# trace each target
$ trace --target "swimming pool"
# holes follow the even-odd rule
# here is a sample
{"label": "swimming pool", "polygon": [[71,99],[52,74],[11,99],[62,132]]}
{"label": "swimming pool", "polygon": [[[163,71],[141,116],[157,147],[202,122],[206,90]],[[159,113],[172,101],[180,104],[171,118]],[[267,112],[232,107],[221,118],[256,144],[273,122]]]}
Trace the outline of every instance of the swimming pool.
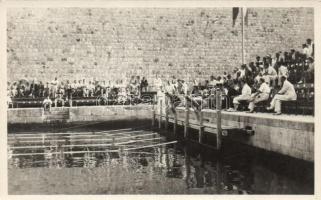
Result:
{"label": "swimming pool", "polygon": [[[171,133],[163,133],[152,130],[147,126],[139,124],[125,126],[120,124],[112,129],[108,128],[104,123],[93,123],[65,127],[62,124],[59,128],[51,126],[30,126],[18,129],[10,129],[8,136],[8,182],[9,194],[313,194],[314,177],[313,164],[289,158],[275,156],[257,151],[252,148],[230,144],[225,144],[221,156],[209,149],[202,148],[195,144],[183,141],[179,138],[170,137]],[[304,174],[301,176],[293,176],[293,174]]]}

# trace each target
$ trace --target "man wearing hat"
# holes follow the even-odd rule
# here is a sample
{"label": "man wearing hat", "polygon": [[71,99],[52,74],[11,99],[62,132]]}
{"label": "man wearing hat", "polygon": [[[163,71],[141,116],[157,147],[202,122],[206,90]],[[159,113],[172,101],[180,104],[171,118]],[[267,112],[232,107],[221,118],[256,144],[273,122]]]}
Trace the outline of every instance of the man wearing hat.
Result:
{"label": "man wearing hat", "polygon": [[274,109],[276,115],[280,115],[281,113],[281,101],[293,101],[297,99],[297,95],[294,88],[293,84],[292,84],[285,78],[287,77],[283,75],[281,78],[282,87],[280,91],[275,95],[270,104],[270,107],[267,108],[267,110],[272,110]]}

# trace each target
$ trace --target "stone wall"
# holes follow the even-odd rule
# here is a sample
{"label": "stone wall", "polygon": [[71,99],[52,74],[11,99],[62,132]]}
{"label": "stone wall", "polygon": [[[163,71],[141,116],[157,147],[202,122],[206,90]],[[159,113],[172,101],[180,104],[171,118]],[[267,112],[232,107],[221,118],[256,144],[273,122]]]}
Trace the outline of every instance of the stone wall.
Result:
{"label": "stone wall", "polygon": [[[232,27],[232,8],[99,8],[10,8],[7,15],[8,19],[7,27],[8,35],[8,81],[25,78],[30,80],[36,78],[45,82],[50,81],[56,76],[61,80],[70,79],[123,80],[127,80],[133,75],[146,76],[150,81],[159,71],[165,79],[172,75],[182,78],[207,78],[212,74],[216,75],[226,71],[230,71],[241,64],[242,60],[241,54],[242,50],[241,19],[239,15],[235,27]],[[256,54],[263,56],[269,53],[273,54],[279,51],[288,50],[292,48],[299,49],[308,37],[313,39],[313,8],[248,8],[248,26],[245,26],[245,42],[246,62],[252,61]]]}

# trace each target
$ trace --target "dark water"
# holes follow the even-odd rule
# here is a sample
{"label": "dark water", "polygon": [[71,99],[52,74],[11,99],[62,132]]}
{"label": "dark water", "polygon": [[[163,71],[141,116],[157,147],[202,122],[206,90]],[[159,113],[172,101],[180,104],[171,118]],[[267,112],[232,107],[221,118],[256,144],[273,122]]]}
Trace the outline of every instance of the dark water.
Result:
{"label": "dark water", "polygon": [[224,148],[221,154],[207,148],[203,148],[192,142],[183,142],[179,139],[173,138],[171,133],[161,134],[147,129],[136,122],[136,129],[128,128],[123,124],[112,124],[117,130],[108,130],[105,124],[95,124],[76,127],[50,126],[9,127],[8,142],[8,161],[9,165],[8,178],[9,194],[313,194],[314,182],[313,164],[277,155],[224,141]]}

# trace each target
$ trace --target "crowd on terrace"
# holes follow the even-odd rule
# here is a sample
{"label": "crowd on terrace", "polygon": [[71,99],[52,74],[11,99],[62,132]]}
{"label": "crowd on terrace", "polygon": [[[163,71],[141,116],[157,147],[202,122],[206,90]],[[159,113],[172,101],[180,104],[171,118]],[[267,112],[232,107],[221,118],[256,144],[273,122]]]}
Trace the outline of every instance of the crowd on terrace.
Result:
{"label": "crowd on terrace", "polygon": [[12,84],[8,83],[8,96],[11,98],[37,98],[58,99],[65,101],[73,100],[71,99],[76,98],[95,98],[99,97],[112,98],[117,99],[117,97],[121,98],[131,96],[139,97],[142,92],[147,92],[148,83],[146,78],[144,76],[141,80],[140,76],[132,76],[130,82],[125,84],[122,80],[118,80],[115,82],[107,81],[86,81],[86,79],[79,80],[75,80],[71,83],[69,80],[63,81],[59,81],[57,77],[50,82],[42,83],[42,81],[37,82],[35,79],[30,83],[25,80],[21,80],[17,82],[13,82]]}
{"label": "crowd on terrace", "polygon": [[[294,85],[314,83],[314,45],[312,39],[307,39],[301,50],[296,50],[292,49],[287,52],[277,52],[274,56],[268,55],[263,57],[257,56],[255,61],[236,67],[231,74],[224,72],[222,75],[210,76],[208,80],[200,80],[196,79],[192,81],[188,80],[176,79],[174,76],[166,80],[162,79],[157,74],[153,84],[156,88],[158,99],[165,96],[169,96],[171,105],[183,105],[187,103],[186,98],[188,95],[190,102],[198,108],[211,108],[215,99],[215,90],[219,89],[222,93],[226,102],[225,107],[228,111],[240,110],[240,104],[246,104],[250,112],[254,112],[255,107],[262,102],[270,102],[267,110],[274,110],[276,114],[281,114],[281,102],[290,101],[295,101],[297,98],[297,93]],[[50,103],[51,99],[67,101],[73,98],[82,97],[82,98],[95,97],[100,97],[117,99],[118,102],[122,102],[134,97],[139,99],[142,92],[147,92],[149,84],[144,76],[141,80],[140,76],[132,76],[129,82],[125,83],[121,80],[111,83],[111,81],[86,81],[85,79],[71,82],[68,80],[64,82],[60,81],[56,78],[50,82],[43,83],[33,80],[30,84],[21,80],[18,82],[8,83],[8,103],[13,98],[31,97],[35,98],[42,97],[46,97],[46,102]],[[314,98],[314,90],[304,95]]]}
{"label": "crowd on terrace", "polygon": [[223,73],[223,75],[217,76],[211,76],[209,80],[200,81],[195,80],[192,88],[183,80],[178,80],[174,77],[163,86],[159,83],[159,87],[163,93],[170,97],[172,103],[175,101],[184,104],[188,102],[181,99],[180,95],[192,96],[188,100],[190,103],[198,108],[209,108],[213,107],[215,100],[215,90],[221,90],[225,99],[225,108],[229,108],[228,111],[232,111],[239,110],[240,103],[248,106],[249,112],[254,112],[255,106],[263,102],[270,104],[265,106],[267,110],[273,110],[277,115],[281,114],[281,102],[293,101],[297,101],[297,92],[295,86],[300,84],[304,88],[309,85],[313,90],[303,91],[304,94],[299,94],[314,103],[314,45],[311,39],[307,39],[306,43],[302,45],[302,51],[297,51],[291,48],[290,52],[277,52],[275,56],[267,55],[262,58],[258,55],[255,61],[240,66],[240,68],[235,68],[232,74]]}

